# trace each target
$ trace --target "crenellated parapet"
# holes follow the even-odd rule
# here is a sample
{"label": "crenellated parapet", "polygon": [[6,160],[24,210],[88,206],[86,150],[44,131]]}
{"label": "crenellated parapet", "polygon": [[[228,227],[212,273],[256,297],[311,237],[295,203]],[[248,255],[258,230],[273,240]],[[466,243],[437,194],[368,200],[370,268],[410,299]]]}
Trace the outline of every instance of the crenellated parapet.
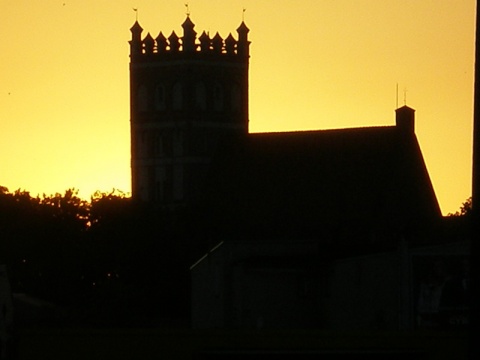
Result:
{"label": "crenellated parapet", "polygon": [[132,62],[141,61],[147,61],[157,57],[177,57],[182,55],[199,56],[220,56],[233,59],[248,59],[250,42],[248,39],[248,28],[243,21],[237,30],[238,40],[230,33],[224,40],[218,32],[212,37],[204,31],[198,38],[194,28],[195,26],[188,15],[182,26],[183,30],[183,36],[179,37],[174,30],[167,38],[161,31],[155,39],[149,32],[142,38],[143,29],[137,21],[131,29],[132,37],[130,41],[130,54]]}

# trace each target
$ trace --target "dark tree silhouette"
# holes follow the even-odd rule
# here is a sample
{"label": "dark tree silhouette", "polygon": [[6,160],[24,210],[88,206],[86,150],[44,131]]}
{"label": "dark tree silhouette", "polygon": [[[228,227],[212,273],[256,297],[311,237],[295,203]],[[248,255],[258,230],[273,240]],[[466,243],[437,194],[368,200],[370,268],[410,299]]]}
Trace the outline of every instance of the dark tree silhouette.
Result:
{"label": "dark tree silhouette", "polygon": [[471,214],[472,206],[472,197],[469,197],[463,202],[460,208],[457,212],[448,214],[448,216],[462,216],[469,215]]}
{"label": "dark tree silhouette", "polygon": [[28,191],[18,190],[10,193],[6,187],[0,187],[0,262],[8,264],[12,290],[48,300],[72,311],[69,320],[102,324],[144,324],[156,323],[166,318],[186,318],[189,306],[189,267],[205,250],[201,243],[196,242],[194,217],[186,211],[163,211],[145,204],[135,202],[123,192],[116,190],[109,192],[95,192],[89,202],[79,198],[77,189],[67,189],[64,194],[47,195],[32,197]]}

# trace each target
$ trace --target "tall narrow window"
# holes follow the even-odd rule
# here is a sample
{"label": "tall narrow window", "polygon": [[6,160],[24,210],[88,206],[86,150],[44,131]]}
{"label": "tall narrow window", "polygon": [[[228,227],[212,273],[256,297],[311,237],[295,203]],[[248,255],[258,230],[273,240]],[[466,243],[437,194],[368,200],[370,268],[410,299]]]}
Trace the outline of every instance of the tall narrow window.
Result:
{"label": "tall narrow window", "polygon": [[160,111],[162,111],[166,109],[166,95],[165,88],[163,84],[158,84],[155,89],[155,110]]}
{"label": "tall narrow window", "polygon": [[142,85],[138,87],[137,94],[137,102],[138,110],[143,112],[148,110],[148,92],[146,86]]}
{"label": "tall narrow window", "polygon": [[174,156],[179,156],[183,155],[183,133],[180,131],[178,131],[174,133],[173,153]]}
{"label": "tall narrow window", "polygon": [[215,84],[214,87],[214,92],[213,96],[214,104],[214,110],[217,111],[222,111],[223,109],[223,90],[220,84]]}
{"label": "tall narrow window", "polygon": [[206,110],[207,105],[206,102],[206,91],[205,86],[202,82],[198,82],[196,85],[195,90],[195,107],[198,109],[202,110]]}
{"label": "tall narrow window", "polygon": [[232,87],[231,100],[231,105],[232,111],[236,112],[240,110],[241,108],[241,96],[240,87],[236,84]]}
{"label": "tall narrow window", "polygon": [[173,109],[176,110],[181,110],[183,105],[183,100],[182,87],[181,83],[177,82],[173,87]]}

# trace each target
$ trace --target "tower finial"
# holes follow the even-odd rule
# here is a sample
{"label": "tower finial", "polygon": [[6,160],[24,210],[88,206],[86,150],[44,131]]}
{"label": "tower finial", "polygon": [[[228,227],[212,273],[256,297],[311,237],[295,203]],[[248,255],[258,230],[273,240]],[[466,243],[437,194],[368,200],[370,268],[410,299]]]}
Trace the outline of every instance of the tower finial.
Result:
{"label": "tower finial", "polygon": [[406,107],[406,102],[407,92],[407,88],[404,88],[404,104]]}
{"label": "tower finial", "polygon": [[135,13],[136,19],[137,22],[138,20],[138,8],[132,8]]}
{"label": "tower finial", "polygon": [[242,11],[242,23],[245,19],[245,16],[246,8],[243,8]]}
{"label": "tower finial", "polygon": [[186,8],[186,14],[188,18],[190,16],[189,3],[186,3],[184,4]]}

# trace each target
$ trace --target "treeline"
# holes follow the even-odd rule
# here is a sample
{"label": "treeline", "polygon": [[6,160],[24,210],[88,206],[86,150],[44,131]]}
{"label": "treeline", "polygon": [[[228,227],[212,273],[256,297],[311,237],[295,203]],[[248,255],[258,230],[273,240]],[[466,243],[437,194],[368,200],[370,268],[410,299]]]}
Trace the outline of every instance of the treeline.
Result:
{"label": "treeline", "polygon": [[122,192],[95,193],[88,202],[78,197],[78,191],[70,189],[61,194],[33,198],[27,191],[9,192],[7,188],[0,186],[0,263],[6,263],[13,292],[22,293],[51,302],[64,311],[60,321],[95,323],[108,325],[151,324],[168,319],[184,319],[188,317],[189,299],[189,267],[206,248],[191,236],[192,225],[187,214],[180,212],[166,212],[134,202]]}

